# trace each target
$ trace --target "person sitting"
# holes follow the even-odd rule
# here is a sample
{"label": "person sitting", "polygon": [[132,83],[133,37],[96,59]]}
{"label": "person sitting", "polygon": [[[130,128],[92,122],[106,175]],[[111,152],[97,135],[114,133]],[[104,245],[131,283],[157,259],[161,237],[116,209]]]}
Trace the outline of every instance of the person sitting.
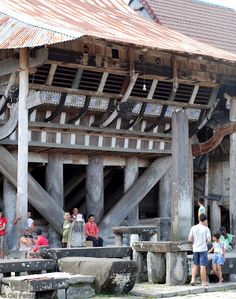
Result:
{"label": "person sitting", "polygon": [[25,229],[24,236],[23,234],[20,238],[20,246],[19,251],[22,251],[27,253],[32,250],[33,244],[33,235],[32,237],[31,232],[29,228],[28,227]]}
{"label": "person sitting", "polygon": [[39,250],[39,246],[45,246],[49,245],[48,239],[43,235],[42,236],[42,232],[41,229],[36,229],[35,232],[36,236],[34,242],[35,244],[31,251],[29,253],[29,257],[33,257],[38,258],[40,257]]}
{"label": "person sitting", "polygon": [[69,212],[65,212],[64,215],[63,231],[62,238],[62,247],[65,248],[67,247],[69,233],[71,226],[71,217]]}
{"label": "person sitting", "polygon": [[[31,217],[31,213],[29,210],[27,213],[27,227],[30,231],[31,235],[35,227],[34,221]],[[13,225],[15,225],[19,222],[18,221],[22,219],[22,218],[21,214],[20,216],[17,216],[13,222]]]}
{"label": "person sitting", "polygon": [[103,240],[102,238],[98,236],[99,230],[97,224],[95,223],[95,219],[93,214],[90,214],[88,217],[88,221],[85,225],[85,229],[86,241],[92,241],[93,243],[93,247],[102,247],[103,245]]}
{"label": "person sitting", "polygon": [[226,229],[223,225],[220,229],[221,235],[220,240],[225,242],[226,250],[227,252],[232,251],[232,250],[235,245],[236,240],[235,236],[226,232]]}

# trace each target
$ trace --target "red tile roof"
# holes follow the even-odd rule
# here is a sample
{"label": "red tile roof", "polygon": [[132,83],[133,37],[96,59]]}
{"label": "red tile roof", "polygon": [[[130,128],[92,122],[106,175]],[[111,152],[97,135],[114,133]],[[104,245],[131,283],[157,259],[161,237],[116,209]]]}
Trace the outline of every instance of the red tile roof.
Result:
{"label": "red tile roof", "polygon": [[149,21],[141,17],[128,6],[124,0],[19,0],[0,0],[0,48],[10,48],[31,47],[76,39],[83,36],[87,36],[150,48],[158,49],[171,52],[204,56],[217,59],[236,62],[236,54],[232,54],[212,47],[192,39],[182,34],[160,25]]}
{"label": "red tile roof", "polygon": [[153,19],[163,25],[180,32],[190,37],[200,41],[228,51],[232,53],[236,53],[236,11],[232,9],[195,0],[139,0],[142,5]]}

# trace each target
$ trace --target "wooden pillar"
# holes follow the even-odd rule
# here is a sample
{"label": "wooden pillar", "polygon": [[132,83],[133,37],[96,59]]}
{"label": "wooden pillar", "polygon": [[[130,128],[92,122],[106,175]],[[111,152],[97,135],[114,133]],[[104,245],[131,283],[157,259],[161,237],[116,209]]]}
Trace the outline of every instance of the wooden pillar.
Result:
{"label": "wooden pillar", "polygon": [[171,188],[172,182],[171,177],[171,173],[169,170],[161,179],[159,183],[159,193],[158,212],[158,216],[161,217],[171,217]]}
{"label": "wooden pillar", "polygon": [[94,156],[89,158],[89,162],[87,167],[86,170],[86,190],[87,192],[86,196],[87,216],[92,213],[95,217],[95,222],[99,222],[103,216],[104,212],[104,179],[103,158],[99,156]]}
{"label": "wooden pillar", "polygon": [[[230,156],[229,160],[230,166],[230,189],[229,194],[230,198],[229,202],[230,220],[230,231],[232,234],[236,234],[236,202],[235,198],[236,190],[236,132],[230,135]],[[236,121],[236,96],[232,97],[231,96],[230,109],[230,120],[232,121]]]}
{"label": "wooden pillar", "polygon": [[19,76],[19,98],[18,121],[18,149],[17,172],[17,195],[16,212],[17,216],[22,216],[21,221],[17,221],[17,235],[19,239],[26,226],[27,221],[28,201],[28,111],[26,107],[26,103],[28,94],[28,83],[29,79],[28,66],[28,48],[23,48],[19,50],[19,70],[20,68]]}
{"label": "wooden pillar", "polygon": [[[138,165],[138,158],[134,157],[135,158],[130,158],[126,159],[126,164],[124,172],[124,192],[126,193],[130,188],[133,184],[136,179],[137,179],[139,170]],[[139,224],[139,205],[137,204],[132,210],[127,218],[128,225],[130,226],[134,226]]]}
{"label": "wooden pillar", "polygon": [[[46,170],[46,187],[47,191],[55,201],[55,206],[58,206],[63,209],[64,203],[64,190],[63,169],[63,154],[61,153],[58,153],[54,154],[49,154],[48,157],[48,162]],[[50,243],[51,247],[61,247],[61,238],[58,232],[51,226],[49,226]],[[53,211],[51,211],[52,213],[52,218],[53,216]]]}
{"label": "wooden pillar", "polygon": [[185,240],[187,239],[192,222],[193,196],[192,197],[193,190],[193,186],[192,163],[192,159],[190,146],[189,133],[188,119],[184,111],[179,111],[174,113],[172,119],[172,151],[173,163],[171,171],[172,173],[172,199],[171,203],[172,205],[171,209],[172,215],[172,232],[174,240]]}
{"label": "wooden pillar", "polygon": [[5,178],[4,177],[3,184],[3,196],[4,214],[7,219],[8,222],[6,228],[6,243],[8,250],[16,250],[17,246],[19,240],[17,238],[16,227],[13,223],[16,217],[16,188]]}

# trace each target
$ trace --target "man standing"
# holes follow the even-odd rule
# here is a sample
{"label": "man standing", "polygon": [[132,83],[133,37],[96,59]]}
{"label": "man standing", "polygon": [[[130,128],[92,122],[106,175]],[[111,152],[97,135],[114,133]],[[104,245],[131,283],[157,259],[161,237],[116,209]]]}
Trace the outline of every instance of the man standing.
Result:
{"label": "man standing", "polygon": [[95,223],[94,214],[93,216],[92,214],[88,216],[88,221],[85,225],[85,230],[86,240],[89,241],[93,241],[93,247],[98,247],[103,246],[103,239],[98,236],[99,230],[97,224]]}
{"label": "man standing", "polygon": [[198,271],[199,265],[200,267],[200,274],[203,287],[207,285],[206,280],[206,267],[208,264],[208,259],[207,254],[208,250],[207,243],[211,241],[211,234],[209,229],[207,226],[207,218],[205,214],[201,214],[199,217],[199,224],[193,226],[190,231],[189,236],[189,241],[193,242],[193,258],[194,264],[192,268],[192,278],[190,283],[191,285],[195,285],[195,281],[196,275]]}
{"label": "man standing", "polygon": [[3,212],[1,208],[0,210],[0,258],[3,259],[4,259],[5,249],[5,242],[6,228],[7,220],[4,216],[3,218]]}

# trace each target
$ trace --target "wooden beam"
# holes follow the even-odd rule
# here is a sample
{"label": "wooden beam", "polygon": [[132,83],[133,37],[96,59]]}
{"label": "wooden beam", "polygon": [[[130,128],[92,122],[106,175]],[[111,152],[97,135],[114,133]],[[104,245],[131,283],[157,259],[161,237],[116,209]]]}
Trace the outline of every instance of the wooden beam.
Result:
{"label": "wooden beam", "polygon": [[10,109],[10,116],[6,123],[2,126],[0,128],[0,140],[7,138],[8,136],[12,134],[12,133],[15,129],[17,125],[18,119],[18,103],[14,104],[13,105]]}
{"label": "wooden beam", "polygon": [[21,217],[21,220],[17,222],[17,235],[18,239],[21,237],[22,233],[25,229],[27,222],[28,200],[28,111],[26,107],[26,103],[27,97],[29,91],[28,86],[29,79],[28,64],[28,48],[24,48],[20,50],[20,55],[19,66],[20,70],[19,79],[19,97],[18,120],[18,145],[17,168],[17,196],[16,211],[16,215]]}
{"label": "wooden beam", "polygon": [[[123,97],[123,95],[121,94],[106,93],[102,92],[102,93],[84,90],[75,89],[52,86],[50,87],[45,85],[37,84],[29,84],[30,89],[45,91],[64,93],[76,95],[81,95],[97,97],[102,97],[114,99],[119,99]],[[154,98],[150,99],[143,97],[130,96],[129,95],[128,100],[139,102],[145,102],[155,104],[163,105],[167,105],[171,106],[187,108],[204,109],[210,109],[211,107],[210,105],[194,104],[190,105],[189,103],[185,103],[172,101],[161,100]]]}
{"label": "wooden beam", "polygon": [[49,86],[51,86],[53,81],[54,76],[57,68],[57,64],[51,64],[48,76],[45,84]]}
{"label": "wooden beam", "polygon": [[113,226],[117,226],[128,216],[130,212],[146,195],[156,184],[166,172],[170,169],[172,162],[172,157],[166,157],[164,158],[156,159],[149,167],[134,183],[130,188],[119,201],[105,216],[99,224],[100,232],[102,236],[107,236],[111,233],[111,229]]}
{"label": "wooden beam", "polygon": [[[63,217],[63,210],[57,205],[55,203],[53,199],[30,174],[28,174],[26,180],[28,183],[28,191],[29,201],[36,210],[60,233],[62,233]],[[0,146],[0,172],[17,188],[17,162],[13,155],[2,146]],[[52,210],[53,212],[53,218],[52,215]],[[23,232],[25,228],[24,226]]]}
{"label": "wooden beam", "polygon": [[[135,84],[139,74],[137,73],[134,74],[133,73],[130,79],[130,82],[120,102],[118,104],[123,103],[127,101],[130,95]],[[118,111],[116,109],[108,118],[105,122],[102,123],[101,127],[105,127],[109,125],[118,115]]]}
{"label": "wooden beam", "polygon": [[[6,75],[15,72],[19,72],[20,70],[19,63],[19,59],[12,58],[8,58],[1,61],[0,62],[0,76]],[[47,61],[48,57],[48,49],[46,48],[41,48],[35,52],[35,56],[34,58],[30,56],[30,53],[28,53],[28,67],[29,69],[32,68],[39,66],[43,64]]]}

